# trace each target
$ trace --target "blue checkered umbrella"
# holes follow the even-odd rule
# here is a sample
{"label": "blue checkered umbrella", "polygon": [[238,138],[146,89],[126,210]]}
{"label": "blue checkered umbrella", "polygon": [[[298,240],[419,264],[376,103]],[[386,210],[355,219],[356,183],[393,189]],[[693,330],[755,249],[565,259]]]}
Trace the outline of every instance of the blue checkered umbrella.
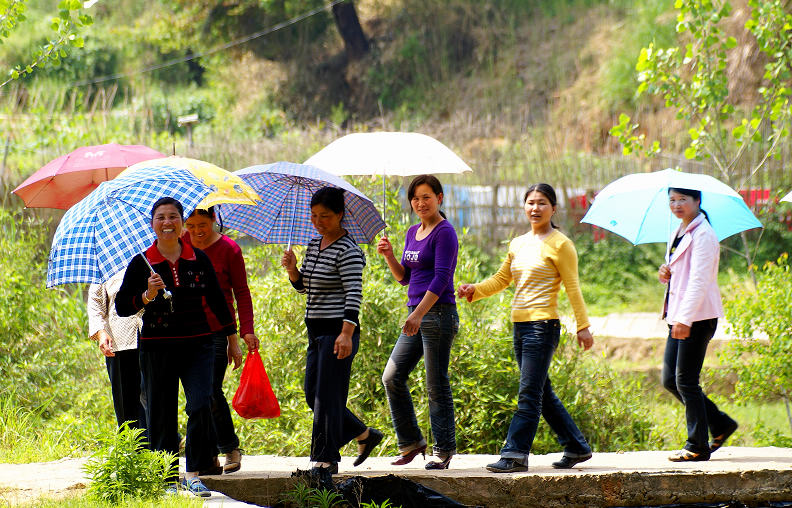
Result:
{"label": "blue checkered umbrella", "polygon": [[357,243],[371,243],[385,225],[371,200],[353,186],[341,178],[312,166],[287,162],[278,162],[273,164],[253,166],[234,172],[258,192],[261,200],[258,205],[221,204],[215,207],[224,225],[254,237],[265,243],[307,245],[309,241],[319,235],[310,220],[310,203],[313,193],[325,185],[345,189],[345,213],[341,225]]}
{"label": "blue checkered umbrella", "polygon": [[134,172],[100,184],[95,190],[71,208],[64,216],[55,233],[49,258],[47,280],[47,287],[74,282],[101,283],[126,266],[132,257],[146,249],[154,240],[155,236],[150,223],[151,208],[159,198],[169,196],[180,200],[187,215],[214,189],[185,169],[175,168],[169,170],[161,166],[154,168],[141,168]]}

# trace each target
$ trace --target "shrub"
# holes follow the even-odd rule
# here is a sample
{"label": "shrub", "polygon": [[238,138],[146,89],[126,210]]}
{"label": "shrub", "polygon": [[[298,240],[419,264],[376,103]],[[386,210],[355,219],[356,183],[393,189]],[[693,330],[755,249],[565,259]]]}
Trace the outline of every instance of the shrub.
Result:
{"label": "shrub", "polygon": [[175,481],[178,475],[178,463],[176,455],[166,452],[148,450],[144,446],[142,429],[131,428],[126,421],[118,431],[109,437],[101,440],[103,446],[93,454],[91,459],[84,467],[84,471],[91,481],[88,490],[90,495],[106,502],[116,502],[126,497],[135,497],[150,499],[163,495],[165,483]]}

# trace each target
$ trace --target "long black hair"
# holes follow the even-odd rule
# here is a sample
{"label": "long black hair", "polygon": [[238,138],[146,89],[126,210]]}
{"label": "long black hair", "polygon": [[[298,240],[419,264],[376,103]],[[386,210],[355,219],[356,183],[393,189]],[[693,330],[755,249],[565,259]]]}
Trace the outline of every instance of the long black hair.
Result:
{"label": "long black hair", "polygon": [[[433,175],[425,174],[416,176],[410,183],[407,191],[408,203],[410,203],[415,195],[417,187],[424,184],[428,185],[437,196],[444,194],[442,186],[438,178]],[[442,210],[438,210],[439,214],[445,219],[447,219],[446,215]]]}
{"label": "long black hair", "polygon": [[[546,183],[537,183],[530,186],[525,193],[523,203],[527,202],[528,196],[533,192],[538,192],[544,195],[550,202],[551,206],[555,207],[557,204],[557,199],[556,194],[554,188],[550,185]],[[551,227],[555,229],[560,229],[550,220]]]}
{"label": "long black hair", "polygon": [[344,195],[344,189],[329,186],[325,186],[316,191],[313,195],[310,204],[311,207],[318,205],[322,205],[337,214],[341,214],[343,216],[345,208]]}
{"label": "long black hair", "polygon": [[711,222],[707,213],[701,206],[702,202],[702,195],[700,190],[681,188],[677,188],[669,187],[668,191],[669,195],[672,191],[677,193],[691,197],[699,202],[699,209],[701,213],[703,213],[707,221],[711,223]]}

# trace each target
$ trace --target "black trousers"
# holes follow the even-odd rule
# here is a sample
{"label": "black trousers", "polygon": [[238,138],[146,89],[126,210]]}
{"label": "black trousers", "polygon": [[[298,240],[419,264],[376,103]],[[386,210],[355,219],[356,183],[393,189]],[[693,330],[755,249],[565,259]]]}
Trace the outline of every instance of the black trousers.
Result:
{"label": "black trousers", "polygon": [[105,358],[108,375],[110,382],[116,420],[119,427],[125,422],[130,422],[130,427],[144,429],[146,428],[146,417],[145,408],[141,400],[141,377],[138,349],[116,351],[114,356]]}
{"label": "black trousers", "polygon": [[228,341],[226,336],[217,335],[213,336],[214,358],[211,411],[217,442],[217,452],[222,453],[229,453],[239,447],[239,440],[234,428],[230,410],[223,389],[224,376],[228,367],[227,347]]}
{"label": "black trousers", "polygon": [[365,431],[368,427],[346,407],[353,358],[358,351],[360,334],[356,331],[352,337],[353,347],[351,355],[339,361],[333,352],[334,345],[339,333],[316,335],[312,332],[326,334],[328,330],[321,331],[309,328],[309,342],[307,352],[304,386],[306,401],[314,413],[311,452],[311,460],[318,462],[340,462],[340,448]]}
{"label": "black trousers", "polygon": [[[206,337],[171,340],[161,344],[143,345],[140,350],[140,362],[147,405],[148,429],[152,449],[166,451],[179,455],[178,416],[178,393],[180,380],[185,392],[187,420],[185,453],[187,472],[196,472],[213,467],[216,454],[216,439],[211,415],[212,391],[212,372],[214,361],[214,347],[211,335]],[[147,339],[155,342],[160,339]]]}

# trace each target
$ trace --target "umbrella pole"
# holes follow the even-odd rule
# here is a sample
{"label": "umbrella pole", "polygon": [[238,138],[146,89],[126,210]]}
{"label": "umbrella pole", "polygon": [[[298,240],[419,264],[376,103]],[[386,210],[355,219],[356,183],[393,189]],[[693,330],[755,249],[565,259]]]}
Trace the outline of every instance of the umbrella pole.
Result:
{"label": "umbrella pole", "polygon": [[[297,196],[295,192],[295,196],[291,223],[287,248],[287,251],[291,250],[292,246],[292,238],[294,229],[294,225],[296,220]],[[291,193],[294,189],[295,185],[293,183],[289,193]]]}
{"label": "umbrella pole", "polygon": [[386,207],[386,189],[385,172],[383,171],[382,179],[383,201],[382,219],[386,224],[386,228],[383,232],[383,237],[387,237],[387,232],[386,211],[385,213]]}

